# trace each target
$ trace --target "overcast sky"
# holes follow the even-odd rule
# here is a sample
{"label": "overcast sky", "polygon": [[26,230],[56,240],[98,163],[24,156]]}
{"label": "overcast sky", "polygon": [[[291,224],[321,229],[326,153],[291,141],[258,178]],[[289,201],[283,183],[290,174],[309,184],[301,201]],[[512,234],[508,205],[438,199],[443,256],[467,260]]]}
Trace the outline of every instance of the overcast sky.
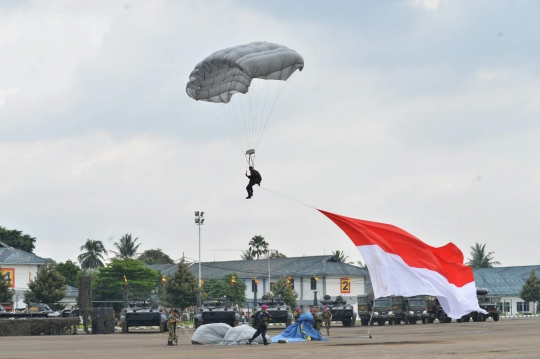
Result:
{"label": "overcast sky", "polygon": [[246,200],[245,158],[219,123],[184,91],[193,66],[215,50],[255,41],[275,42],[293,48],[305,58],[305,68],[292,79],[278,101],[257,153],[257,167],[263,175],[263,187],[318,208],[352,217],[395,224],[436,247],[453,241],[467,257],[474,242],[485,243],[503,265],[524,265],[540,263],[540,61],[538,1],[444,0],[362,1],[92,1],[0,1],[0,6],[0,225],[37,237],[35,254],[61,261],[75,259],[86,239],[102,240],[109,250],[125,232],[139,238],[142,250],[160,247],[173,258],[198,257],[198,234],[193,211],[204,210],[206,219],[202,232],[202,261],[237,259],[253,235],[263,235],[273,248],[290,256],[319,255],[339,249],[345,251],[353,262],[362,259],[354,246],[341,230],[317,211],[257,187],[254,199]]}

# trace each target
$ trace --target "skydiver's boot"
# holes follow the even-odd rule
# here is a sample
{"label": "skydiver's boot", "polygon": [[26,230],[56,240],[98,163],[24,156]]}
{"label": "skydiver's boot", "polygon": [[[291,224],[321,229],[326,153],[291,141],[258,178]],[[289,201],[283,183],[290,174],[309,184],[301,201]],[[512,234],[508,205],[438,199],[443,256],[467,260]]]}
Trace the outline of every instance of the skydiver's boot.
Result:
{"label": "skydiver's boot", "polygon": [[252,196],[248,196],[247,198],[246,196],[246,199],[250,199],[251,197]]}
{"label": "skydiver's boot", "polygon": [[249,339],[248,341],[248,345],[251,345],[253,339]]}

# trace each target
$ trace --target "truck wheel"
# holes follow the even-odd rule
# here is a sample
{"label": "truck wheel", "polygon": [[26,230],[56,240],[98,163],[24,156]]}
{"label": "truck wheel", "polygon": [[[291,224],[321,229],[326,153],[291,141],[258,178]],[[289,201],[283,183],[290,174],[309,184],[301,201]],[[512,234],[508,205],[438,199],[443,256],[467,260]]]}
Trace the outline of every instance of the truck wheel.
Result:
{"label": "truck wheel", "polygon": [[441,314],[441,316],[439,318],[439,323],[446,323],[446,316],[445,314]]}
{"label": "truck wheel", "polygon": [[386,321],[384,320],[386,319],[379,319],[378,321],[378,325],[380,326],[384,326]]}
{"label": "truck wheel", "polygon": [[388,324],[390,325],[394,325],[395,321],[393,318],[391,319],[389,319]]}
{"label": "truck wheel", "polygon": [[461,317],[460,319],[456,319],[456,322],[461,323],[462,321]]}
{"label": "truck wheel", "polygon": [[435,318],[428,318],[428,323],[431,323],[429,324],[434,323]]}
{"label": "truck wheel", "polygon": [[463,318],[464,323],[465,322],[469,322],[470,321],[470,317],[468,316],[467,316]]}
{"label": "truck wheel", "polygon": [[395,319],[395,323],[396,325],[400,325],[401,323],[401,319]]}
{"label": "truck wheel", "polygon": [[369,321],[368,319],[361,319],[361,326],[367,326]]}
{"label": "truck wheel", "polygon": [[452,322],[452,318],[448,317],[446,319],[446,323],[451,323]]}
{"label": "truck wheel", "polygon": [[416,324],[417,322],[417,320],[415,319],[410,319],[409,322],[409,324]]}
{"label": "truck wheel", "polygon": [[287,319],[286,322],[286,327],[290,326],[292,324],[292,320],[291,319]]}
{"label": "truck wheel", "polygon": [[480,321],[485,322],[488,317],[487,315],[482,315],[482,319],[481,317],[482,320]]}
{"label": "truck wheel", "polygon": [[351,327],[355,327],[356,325],[356,319],[352,319],[351,322]]}
{"label": "truck wheel", "polygon": [[350,327],[351,325],[351,321],[349,320],[343,320],[342,323],[343,327]]}
{"label": "truck wheel", "polygon": [[122,333],[129,333],[129,328],[126,323],[122,323]]}
{"label": "truck wheel", "polygon": [[494,314],[493,317],[494,322],[495,321],[499,321],[499,314]]}
{"label": "truck wheel", "polygon": [[428,319],[427,318],[423,318],[421,319],[422,323],[423,324],[427,324]]}

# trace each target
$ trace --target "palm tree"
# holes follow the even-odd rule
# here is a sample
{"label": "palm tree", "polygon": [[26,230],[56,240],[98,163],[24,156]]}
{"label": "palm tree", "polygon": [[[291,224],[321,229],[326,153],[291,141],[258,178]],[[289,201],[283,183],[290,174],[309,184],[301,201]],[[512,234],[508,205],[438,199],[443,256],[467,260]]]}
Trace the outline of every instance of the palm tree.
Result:
{"label": "palm tree", "polygon": [[131,234],[126,234],[120,238],[119,242],[115,242],[114,245],[117,248],[118,252],[110,251],[115,254],[116,258],[120,259],[133,258],[138,254],[137,251],[140,244],[135,245],[138,238],[133,239]]}
{"label": "palm tree", "polygon": [[493,256],[494,252],[486,252],[485,248],[486,244],[475,243],[475,246],[471,246],[471,252],[470,254],[471,258],[467,263],[468,266],[475,268],[490,268],[502,264],[499,262],[494,260]]}
{"label": "palm tree", "polygon": [[367,269],[367,264],[364,263],[360,261],[357,261],[357,265],[362,268],[365,269]]}
{"label": "palm tree", "polygon": [[277,252],[273,252],[270,254],[270,258],[272,259],[279,258],[287,258],[287,256],[283,253],[279,252],[275,251]]}
{"label": "palm tree", "polygon": [[108,255],[108,253],[104,246],[102,242],[98,240],[87,239],[86,243],[79,248],[83,253],[78,256],[78,259],[81,264],[81,268],[88,269],[94,269],[98,267],[105,267],[103,262],[105,259],[104,255]]}
{"label": "palm tree", "polygon": [[253,255],[249,249],[248,250],[242,251],[242,252],[241,256],[242,260],[253,260],[255,259]]}
{"label": "palm tree", "polygon": [[262,236],[258,235],[260,236],[254,236],[249,243],[249,250],[252,254],[252,255],[258,259],[259,259],[260,255],[264,254],[267,252],[268,246],[269,245]]}
{"label": "palm tree", "polygon": [[337,250],[333,252],[332,251],[332,255],[336,261],[344,263],[346,263],[348,256],[346,256],[344,252]]}

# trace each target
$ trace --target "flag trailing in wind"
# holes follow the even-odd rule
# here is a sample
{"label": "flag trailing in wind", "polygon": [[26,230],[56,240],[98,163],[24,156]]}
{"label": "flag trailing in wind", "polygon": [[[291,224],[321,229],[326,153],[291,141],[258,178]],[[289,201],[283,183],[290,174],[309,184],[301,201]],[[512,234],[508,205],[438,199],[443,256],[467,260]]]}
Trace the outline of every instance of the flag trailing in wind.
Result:
{"label": "flag trailing in wind", "polygon": [[393,225],[368,221],[346,217],[319,210],[323,214],[339,226],[358,248],[364,259],[369,270],[374,293],[376,298],[394,295],[402,296],[431,295],[436,296],[449,317],[458,319],[471,312],[485,312],[478,306],[474,276],[471,268],[463,264],[464,258],[462,252],[453,243],[437,248],[429,246],[411,234]]}

